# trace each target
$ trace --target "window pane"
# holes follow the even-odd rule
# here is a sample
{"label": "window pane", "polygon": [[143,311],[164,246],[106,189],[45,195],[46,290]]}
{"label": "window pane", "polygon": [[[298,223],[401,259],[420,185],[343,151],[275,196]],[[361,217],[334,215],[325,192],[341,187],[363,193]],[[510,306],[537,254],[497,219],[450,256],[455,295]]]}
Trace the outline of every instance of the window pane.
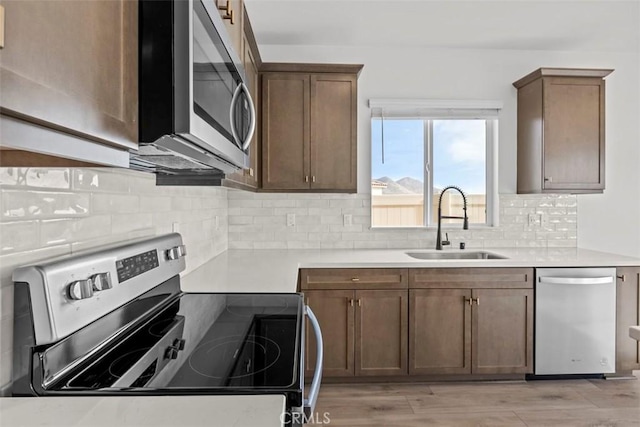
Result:
{"label": "window pane", "polygon": [[[438,201],[442,189],[447,186],[454,185],[462,189],[467,197],[469,222],[486,224],[486,120],[470,120],[448,119],[446,120],[433,120],[433,214],[432,223],[437,223],[437,213]],[[462,216],[463,199],[458,192],[449,190],[443,197],[442,206],[442,215]],[[442,223],[460,223],[460,220],[443,220]]]}
{"label": "window pane", "polygon": [[[377,119],[373,118],[372,123],[372,227],[401,227],[424,226],[424,149],[425,143],[424,124],[423,120]],[[384,150],[383,145],[382,130],[384,126]]]}

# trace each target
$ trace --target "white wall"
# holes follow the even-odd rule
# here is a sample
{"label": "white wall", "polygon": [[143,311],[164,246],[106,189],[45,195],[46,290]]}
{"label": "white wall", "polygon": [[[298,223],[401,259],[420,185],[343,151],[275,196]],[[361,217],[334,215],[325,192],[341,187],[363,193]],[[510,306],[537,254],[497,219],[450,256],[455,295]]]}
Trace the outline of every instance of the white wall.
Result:
{"label": "white wall", "polygon": [[504,106],[500,116],[499,191],[504,194],[516,192],[516,132],[517,92],[511,83],[541,66],[550,67],[610,68],[616,69],[607,79],[606,108],[606,189],[604,194],[578,196],[578,243],[580,247],[602,250],[640,257],[640,125],[640,53],[536,51],[530,50],[488,50],[375,47],[360,47],[260,45],[262,59],[266,62],[314,62],[361,63],[365,65],[359,79],[358,174],[358,192],[366,193],[370,192],[370,113],[367,103],[370,98],[480,99],[503,100]]}

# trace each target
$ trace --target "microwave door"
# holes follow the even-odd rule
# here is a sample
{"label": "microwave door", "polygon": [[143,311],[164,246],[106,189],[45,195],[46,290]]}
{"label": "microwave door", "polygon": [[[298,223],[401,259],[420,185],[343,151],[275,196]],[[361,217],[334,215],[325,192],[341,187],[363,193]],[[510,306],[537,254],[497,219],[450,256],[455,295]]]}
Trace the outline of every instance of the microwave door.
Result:
{"label": "microwave door", "polygon": [[192,67],[193,97],[193,107],[195,114],[214,128],[229,140],[233,140],[231,125],[229,118],[229,111],[237,86],[233,63],[221,40],[219,35],[212,24],[205,9],[201,5],[199,1],[194,2],[193,17]]}

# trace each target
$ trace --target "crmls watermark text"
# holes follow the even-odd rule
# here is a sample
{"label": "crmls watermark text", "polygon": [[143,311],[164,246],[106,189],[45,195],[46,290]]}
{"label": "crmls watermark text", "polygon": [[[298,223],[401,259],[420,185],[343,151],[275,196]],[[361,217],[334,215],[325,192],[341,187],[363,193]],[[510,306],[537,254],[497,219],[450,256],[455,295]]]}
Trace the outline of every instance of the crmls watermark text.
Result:
{"label": "crmls watermark text", "polygon": [[331,423],[330,417],[330,413],[328,412],[319,413],[319,412],[312,413],[307,416],[305,414],[297,412],[284,412],[280,417],[280,421],[284,424],[300,425],[304,424],[327,425]]}

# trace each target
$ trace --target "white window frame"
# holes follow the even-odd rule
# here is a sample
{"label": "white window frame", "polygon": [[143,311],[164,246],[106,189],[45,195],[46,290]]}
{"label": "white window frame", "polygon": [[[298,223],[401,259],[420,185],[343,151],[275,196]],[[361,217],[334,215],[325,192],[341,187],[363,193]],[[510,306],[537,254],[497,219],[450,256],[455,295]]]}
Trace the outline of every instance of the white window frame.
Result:
{"label": "white window frame", "polygon": [[[430,100],[372,99],[368,101],[371,109],[371,119],[377,118],[386,119],[407,119],[424,120],[424,159],[425,163],[424,186],[424,225],[419,227],[411,226],[405,227],[399,226],[375,227],[371,224],[372,228],[381,229],[406,228],[435,228],[437,224],[430,224],[433,208],[433,133],[433,120],[442,119],[482,119],[486,121],[486,161],[485,165],[486,179],[486,222],[482,224],[469,224],[472,228],[495,227],[499,225],[498,166],[498,156],[499,112],[502,107],[502,101]],[[458,228],[456,224],[442,224],[442,228]]]}

